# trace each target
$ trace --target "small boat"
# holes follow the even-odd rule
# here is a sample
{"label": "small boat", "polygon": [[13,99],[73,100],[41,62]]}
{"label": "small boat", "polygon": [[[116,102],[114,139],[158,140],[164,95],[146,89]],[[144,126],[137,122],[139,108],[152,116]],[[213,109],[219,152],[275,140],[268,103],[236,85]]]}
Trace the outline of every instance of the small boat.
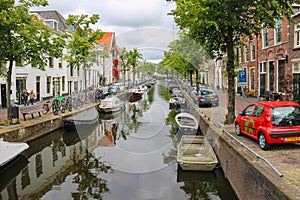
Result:
{"label": "small boat", "polygon": [[180,141],[178,148],[177,157],[177,161],[180,166],[183,170],[200,171],[211,171],[215,168],[218,163],[218,160],[211,145],[209,143],[205,136],[201,136],[183,135]]}
{"label": "small boat", "polygon": [[81,126],[86,125],[90,125],[98,122],[99,114],[95,108],[90,108],[92,109],[85,110],[81,112],[75,114],[71,116],[64,119],[63,120],[65,129],[72,129]]}
{"label": "small boat", "polygon": [[0,153],[1,151],[0,158],[0,166],[1,168],[8,163],[13,160],[17,157],[23,154],[24,151],[29,148],[29,145],[27,143],[19,142],[7,142],[0,139]]}
{"label": "small boat", "polygon": [[129,96],[132,97],[141,97],[143,94],[144,93],[143,90],[142,90],[138,88],[133,88],[129,89],[128,93],[129,91]]}
{"label": "small boat", "polygon": [[142,90],[144,92],[148,90],[148,87],[145,85],[140,85],[142,86],[138,86],[138,89]]}
{"label": "small boat", "polygon": [[110,97],[112,98],[107,98],[101,101],[101,102],[98,108],[98,111],[104,113],[110,113],[119,111],[123,109],[124,109],[124,102],[120,99],[116,97]]}
{"label": "small boat", "polygon": [[180,113],[175,116],[175,120],[179,130],[182,134],[195,135],[197,134],[198,130],[198,122],[196,118],[191,114],[189,113],[183,112],[181,113]]}

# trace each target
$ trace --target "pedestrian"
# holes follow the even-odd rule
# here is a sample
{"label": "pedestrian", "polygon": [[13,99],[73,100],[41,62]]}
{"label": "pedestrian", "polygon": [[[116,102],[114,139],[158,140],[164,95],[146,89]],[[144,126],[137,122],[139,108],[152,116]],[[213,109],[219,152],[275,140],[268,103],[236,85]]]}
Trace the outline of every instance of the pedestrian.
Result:
{"label": "pedestrian", "polygon": [[29,96],[29,97],[31,105],[33,105],[34,104],[35,94],[32,89]]}
{"label": "pedestrian", "polygon": [[28,100],[29,92],[28,94],[27,89],[24,89],[21,97],[23,101],[25,107],[26,106],[28,105]]}

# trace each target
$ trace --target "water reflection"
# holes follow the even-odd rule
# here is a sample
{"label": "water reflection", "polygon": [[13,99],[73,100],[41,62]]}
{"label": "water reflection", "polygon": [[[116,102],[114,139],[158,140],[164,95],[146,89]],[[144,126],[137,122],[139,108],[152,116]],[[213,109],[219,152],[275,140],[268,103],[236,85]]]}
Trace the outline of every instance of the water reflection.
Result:
{"label": "water reflection", "polygon": [[[202,179],[190,180],[187,174],[178,168],[176,160],[178,141],[176,137],[176,127],[173,122],[177,111],[168,109],[168,99],[163,98],[164,95],[160,88],[169,94],[168,90],[159,86],[144,94],[143,98],[134,102],[126,102],[125,110],[117,113],[101,115],[98,123],[89,126],[79,127],[72,131],[58,130],[29,143],[30,147],[25,153],[26,159],[15,164],[16,168],[10,172],[6,171],[0,174],[0,199],[114,199],[130,200],[137,199],[192,199],[193,195],[210,199],[211,197],[222,198],[221,190],[218,184],[220,179],[216,178],[213,185],[207,188]],[[222,184],[229,185],[225,180]]]}

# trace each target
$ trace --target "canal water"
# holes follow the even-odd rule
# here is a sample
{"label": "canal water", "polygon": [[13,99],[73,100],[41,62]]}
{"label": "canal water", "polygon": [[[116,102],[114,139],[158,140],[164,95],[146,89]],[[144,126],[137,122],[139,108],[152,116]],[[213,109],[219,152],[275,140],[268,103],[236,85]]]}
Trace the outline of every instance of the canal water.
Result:
{"label": "canal water", "polygon": [[182,171],[176,160],[178,140],[176,136],[177,131],[174,118],[178,110],[169,110],[168,101],[171,95],[164,86],[157,84],[143,95],[142,99],[136,99],[132,102],[126,101],[124,110],[112,115],[100,115],[99,122],[85,127],[79,127],[75,130],[68,130],[60,129],[29,143],[30,147],[23,156],[19,158],[6,169],[1,171],[0,178],[0,199],[43,199],[47,200],[82,199],[127,200],[162,200],[237,199],[229,183],[225,178],[221,166],[210,172],[200,172]]}

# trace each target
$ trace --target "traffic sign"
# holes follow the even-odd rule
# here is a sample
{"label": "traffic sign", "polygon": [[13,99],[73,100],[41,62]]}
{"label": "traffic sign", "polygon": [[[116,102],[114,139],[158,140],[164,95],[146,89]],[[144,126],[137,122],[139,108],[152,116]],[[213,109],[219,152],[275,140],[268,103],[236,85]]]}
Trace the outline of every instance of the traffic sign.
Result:
{"label": "traffic sign", "polygon": [[247,81],[247,74],[246,70],[239,70],[238,82],[242,83],[246,83]]}

